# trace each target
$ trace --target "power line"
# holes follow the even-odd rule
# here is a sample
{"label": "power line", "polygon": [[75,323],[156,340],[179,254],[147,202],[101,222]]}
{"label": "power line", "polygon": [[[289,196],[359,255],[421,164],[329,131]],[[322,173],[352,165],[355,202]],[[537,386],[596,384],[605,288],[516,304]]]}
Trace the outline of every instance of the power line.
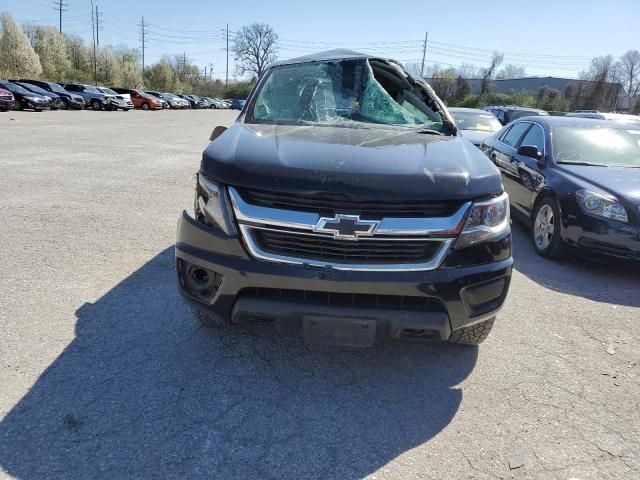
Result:
{"label": "power line", "polygon": [[59,13],[59,33],[62,33],[62,13],[68,11],[68,3],[63,3],[62,0],[58,0],[54,2],[54,10],[57,10]]}

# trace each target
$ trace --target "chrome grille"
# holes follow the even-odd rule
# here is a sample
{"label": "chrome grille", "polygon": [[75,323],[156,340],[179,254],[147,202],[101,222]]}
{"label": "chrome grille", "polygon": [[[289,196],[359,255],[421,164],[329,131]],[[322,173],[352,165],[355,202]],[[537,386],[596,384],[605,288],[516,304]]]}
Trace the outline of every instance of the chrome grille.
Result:
{"label": "chrome grille", "polygon": [[[271,262],[333,268],[341,270],[380,271],[423,271],[438,268],[441,264],[464,223],[470,203],[461,204],[451,215],[435,217],[403,217],[375,215],[376,221],[359,221],[359,216],[338,214],[331,218],[324,217],[318,208],[315,212],[269,207],[249,203],[234,187],[228,187],[229,194],[236,219],[248,250],[256,258]],[[365,228],[357,234],[342,234],[342,220],[348,223],[353,221],[359,227],[368,224],[376,224],[371,228]]]}

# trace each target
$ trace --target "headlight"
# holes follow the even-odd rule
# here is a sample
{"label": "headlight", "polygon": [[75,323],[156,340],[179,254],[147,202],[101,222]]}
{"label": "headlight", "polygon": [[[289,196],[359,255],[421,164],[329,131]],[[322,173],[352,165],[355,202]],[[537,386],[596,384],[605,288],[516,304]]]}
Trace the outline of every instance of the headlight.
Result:
{"label": "headlight", "polygon": [[625,208],[619,203],[613,199],[600,194],[583,189],[581,189],[576,191],[576,198],[577,202],[583,210],[590,214],[622,222],[629,222]]}
{"label": "headlight", "polygon": [[485,201],[474,202],[461,233],[456,243],[455,248],[463,248],[487,241],[499,236],[509,229],[509,200],[506,192],[499,196]]}
{"label": "headlight", "polygon": [[224,188],[199,173],[198,172],[195,199],[195,216],[197,220],[210,226],[219,228],[227,234],[232,235],[234,229],[230,219]]}

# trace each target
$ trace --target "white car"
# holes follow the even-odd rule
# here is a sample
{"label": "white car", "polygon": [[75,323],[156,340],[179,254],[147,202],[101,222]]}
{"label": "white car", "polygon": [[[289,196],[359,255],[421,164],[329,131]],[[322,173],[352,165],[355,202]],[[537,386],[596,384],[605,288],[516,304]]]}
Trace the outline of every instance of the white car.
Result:
{"label": "white car", "polygon": [[181,98],[176,95],[169,93],[161,93],[161,98],[169,103],[170,108],[179,109],[189,108],[189,102],[186,100]]}
{"label": "white car", "polygon": [[126,111],[133,109],[134,107],[129,94],[120,94],[106,87],[97,87],[99,91],[105,95],[106,99],[106,103],[105,108],[113,110],[117,110],[120,109]]}

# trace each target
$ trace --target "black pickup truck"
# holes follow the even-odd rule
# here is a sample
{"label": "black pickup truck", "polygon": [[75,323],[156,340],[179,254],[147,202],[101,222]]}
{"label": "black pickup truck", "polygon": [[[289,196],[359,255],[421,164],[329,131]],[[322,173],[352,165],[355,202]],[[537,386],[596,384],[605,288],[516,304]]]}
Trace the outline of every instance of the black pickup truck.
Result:
{"label": "black pickup truck", "polygon": [[177,228],[176,265],[179,290],[194,307],[197,318],[207,325],[268,323],[286,331],[300,331],[308,343],[366,347],[385,337],[477,344],[485,340],[508,293],[512,266],[509,206],[498,169],[474,146],[459,135],[453,118],[428,84],[413,78],[395,61],[344,50],[335,50],[273,64],[260,78],[232,127],[217,127],[203,156],[197,178],[193,216],[184,211]]}

